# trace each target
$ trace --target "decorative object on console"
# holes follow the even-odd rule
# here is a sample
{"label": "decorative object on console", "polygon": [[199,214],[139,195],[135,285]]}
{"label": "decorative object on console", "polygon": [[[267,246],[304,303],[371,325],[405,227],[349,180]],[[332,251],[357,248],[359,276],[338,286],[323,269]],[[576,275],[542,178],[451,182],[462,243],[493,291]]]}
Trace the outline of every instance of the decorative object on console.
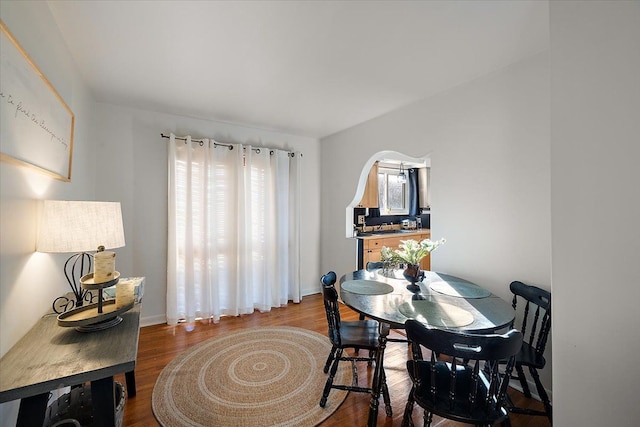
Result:
{"label": "decorative object on console", "polygon": [[121,277],[118,281],[118,285],[102,289],[105,299],[118,299],[118,288],[120,288],[120,296],[121,298],[126,296],[128,291],[126,289],[128,288],[132,290],[135,303],[141,303],[144,292],[145,277],[133,277],[123,278]]}
{"label": "decorative object on console", "polygon": [[[115,272],[113,280],[98,284],[94,283],[92,274],[88,274],[81,279],[82,287],[98,302],[74,308],[58,315],[58,326],[73,327],[78,331],[87,332],[106,329],[119,324],[122,320],[121,315],[134,307],[135,303],[141,303],[144,291],[145,277],[120,278],[120,272]],[[72,292],[67,293],[72,297]]]}
{"label": "decorative object on console", "polygon": [[[40,252],[59,253],[75,253],[65,262],[64,273],[76,301],[63,296],[56,299],[53,304],[54,311],[59,314],[75,308],[82,307],[85,302],[92,302],[90,289],[98,290],[98,302],[101,303],[101,288],[117,284],[115,265],[115,252],[102,252],[106,248],[112,249],[125,246],[125,241],[120,202],[73,201],[44,200],[37,246],[36,250]],[[88,252],[96,249],[103,254],[96,257],[96,262],[100,267],[100,271],[96,271],[99,280],[94,280],[91,270],[93,255]],[[80,278],[85,279],[86,288]]]}
{"label": "decorative object on console", "polygon": [[110,281],[114,279],[115,267],[115,259],[116,255],[114,252],[99,250],[94,256],[94,281],[97,283],[102,283]]}
{"label": "decorative object on console", "polygon": [[128,306],[134,303],[135,301],[134,283],[131,281],[119,281],[116,287],[116,296],[115,300],[116,308],[120,308]]}

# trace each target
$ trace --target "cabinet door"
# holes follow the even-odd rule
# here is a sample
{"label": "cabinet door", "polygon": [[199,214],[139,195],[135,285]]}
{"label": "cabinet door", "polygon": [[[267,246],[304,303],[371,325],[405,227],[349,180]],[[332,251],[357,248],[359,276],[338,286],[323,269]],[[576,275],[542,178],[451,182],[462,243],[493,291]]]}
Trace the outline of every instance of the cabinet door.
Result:
{"label": "cabinet door", "polygon": [[[417,240],[419,241],[430,237],[430,232],[426,232],[418,235],[385,237],[364,240],[364,266],[368,262],[376,262],[381,261],[381,251],[384,246],[394,249],[398,249],[402,241],[410,239]],[[421,260],[420,267],[423,270],[430,270],[430,256],[427,256]]]}
{"label": "cabinet door", "polygon": [[364,252],[364,264],[365,268],[368,262],[377,262],[381,261],[381,249],[365,249]]}
{"label": "cabinet door", "polygon": [[[430,255],[428,255],[421,260],[420,267],[423,270],[427,270],[427,271],[431,270],[430,263]],[[419,235],[416,239],[418,240],[422,240],[430,238],[430,232],[426,232],[428,233],[423,233]]]}
{"label": "cabinet door", "polygon": [[420,267],[422,270],[429,271],[430,269],[430,255],[428,255],[422,259],[420,263]]}
{"label": "cabinet door", "polygon": [[368,177],[363,197],[358,207],[372,208],[376,208],[379,206],[378,199],[378,162],[375,162],[370,171]]}

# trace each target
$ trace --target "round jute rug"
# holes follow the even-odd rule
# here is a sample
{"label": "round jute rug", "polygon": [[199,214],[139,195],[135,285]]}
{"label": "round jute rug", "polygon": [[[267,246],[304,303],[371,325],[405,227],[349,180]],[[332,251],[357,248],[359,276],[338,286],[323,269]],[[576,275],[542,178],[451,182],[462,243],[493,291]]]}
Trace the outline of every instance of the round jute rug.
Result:
{"label": "round jute rug", "polygon": [[[327,376],[323,371],[324,364],[331,348],[329,338],[316,332],[294,327],[259,327],[232,333],[207,340],[192,347],[179,355],[164,368],[155,384],[152,397],[152,406],[155,417],[163,427],[202,426],[238,427],[261,426],[315,426],[332,414],[346,397],[347,391],[332,389],[326,407],[321,409],[319,403]],[[335,379],[335,384],[351,384],[352,373],[348,363],[341,363]]]}

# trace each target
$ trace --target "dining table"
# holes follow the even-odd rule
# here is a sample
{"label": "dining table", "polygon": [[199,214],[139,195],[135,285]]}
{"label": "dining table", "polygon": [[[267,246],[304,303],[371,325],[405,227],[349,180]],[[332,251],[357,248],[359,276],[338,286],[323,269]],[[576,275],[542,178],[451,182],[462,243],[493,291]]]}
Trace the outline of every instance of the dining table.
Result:
{"label": "dining table", "polygon": [[404,276],[402,269],[384,269],[359,270],[343,275],[339,282],[339,293],[341,301],[347,306],[364,316],[378,321],[380,325],[379,343],[380,347],[376,357],[371,399],[367,427],[373,427],[377,424],[379,400],[383,379],[384,352],[389,329],[404,329],[404,323],[409,319],[414,319],[432,328],[446,329],[467,333],[493,333],[508,328],[514,320],[515,311],[509,303],[482,287],[470,281],[448,274],[431,271],[424,271],[424,279],[412,285]]}

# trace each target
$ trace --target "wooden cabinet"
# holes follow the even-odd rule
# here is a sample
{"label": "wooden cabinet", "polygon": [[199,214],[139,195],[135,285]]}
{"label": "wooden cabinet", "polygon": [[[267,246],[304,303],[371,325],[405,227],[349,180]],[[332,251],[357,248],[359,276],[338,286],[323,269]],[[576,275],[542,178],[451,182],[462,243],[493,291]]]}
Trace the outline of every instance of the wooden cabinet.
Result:
{"label": "wooden cabinet", "polygon": [[[367,262],[374,262],[381,261],[381,251],[384,246],[398,249],[401,241],[413,239],[419,241],[425,239],[430,238],[430,231],[423,231],[425,232],[408,233],[406,234],[402,233],[390,235],[384,235],[363,239],[363,265],[366,266]],[[421,269],[426,270],[430,270],[430,256],[426,256],[421,262]]]}
{"label": "wooden cabinet", "polygon": [[376,208],[379,206],[378,197],[378,162],[375,162],[370,171],[368,177],[364,193],[360,203],[357,207],[372,208]]}

